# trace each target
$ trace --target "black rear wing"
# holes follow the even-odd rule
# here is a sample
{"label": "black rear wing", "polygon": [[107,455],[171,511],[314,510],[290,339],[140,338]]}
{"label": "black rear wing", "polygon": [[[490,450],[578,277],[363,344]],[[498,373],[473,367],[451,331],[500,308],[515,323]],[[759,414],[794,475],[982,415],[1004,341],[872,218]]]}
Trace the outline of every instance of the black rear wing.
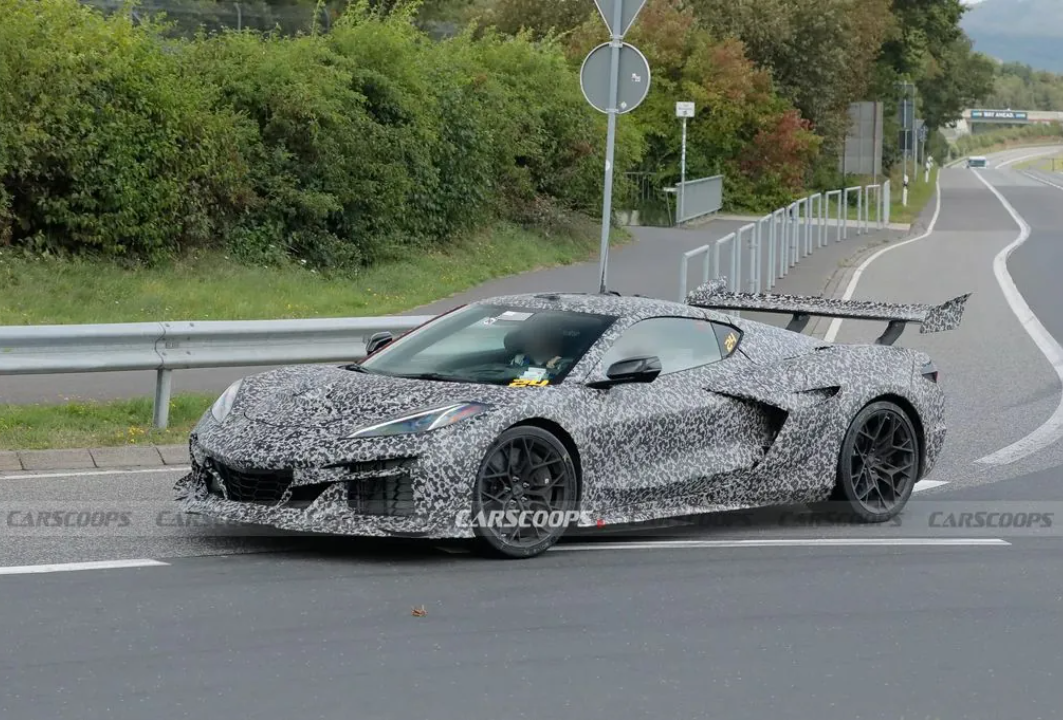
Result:
{"label": "black rear wing", "polygon": [[876,340],[876,344],[891,345],[900,337],[907,323],[919,323],[921,333],[931,333],[951,330],[959,326],[969,293],[952,299],[939,305],[885,303],[881,302],[787,295],[726,292],[726,278],[720,278],[689,292],[686,302],[690,306],[721,310],[748,310],[760,312],[791,314],[793,318],[786,329],[801,333],[812,316],[862,320],[876,320],[888,322],[886,331]]}

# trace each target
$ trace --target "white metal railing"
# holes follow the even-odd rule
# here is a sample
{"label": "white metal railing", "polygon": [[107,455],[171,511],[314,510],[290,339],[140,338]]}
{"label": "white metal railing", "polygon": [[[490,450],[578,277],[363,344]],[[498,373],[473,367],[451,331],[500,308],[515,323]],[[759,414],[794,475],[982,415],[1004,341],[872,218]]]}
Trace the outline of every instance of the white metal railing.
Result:
{"label": "white metal railing", "polygon": [[681,224],[717,212],[722,209],[723,175],[717,175],[709,177],[678,183],[675,188],[679,202],[677,212],[676,223]]}
{"label": "white metal railing", "polygon": [[[858,235],[869,233],[873,229],[885,229],[889,223],[890,184],[888,180],[881,184],[857,186],[809,195],[774,211],[713,242],[683,253],[680,270],[679,301],[686,302],[690,264],[697,258],[701,259],[701,283],[723,276],[723,265],[727,266],[728,287],[731,291],[759,293],[769,291],[803,259],[831,243],[831,225],[835,228],[833,243],[849,238],[849,215],[850,199],[855,196],[857,213],[854,228]],[[874,223],[869,217],[874,206]]]}
{"label": "white metal railing", "polygon": [[0,326],[0,375],[19,375],[154,370],[157,374],[153,423],[158,429],[167,427],[171,392],[172,371],[185,369],[280,365],[310,363],[353,362],[364,356],[366,342],[372,334],[384,331],[402,334],[435,317],[430,315],[290,320],[180,322],[82,325],[21,326]]}

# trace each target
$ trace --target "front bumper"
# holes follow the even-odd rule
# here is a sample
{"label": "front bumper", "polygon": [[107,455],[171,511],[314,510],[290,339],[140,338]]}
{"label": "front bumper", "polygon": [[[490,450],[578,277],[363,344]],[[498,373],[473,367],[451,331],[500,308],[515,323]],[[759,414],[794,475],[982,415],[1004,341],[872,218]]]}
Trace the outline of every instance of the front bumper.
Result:
{"label": "front bumper", "polygon": [[465,538],[474,536],[468,518],[475,467],[451,457],[449,465],[428,453],[393,452],[373,458],[346,459],[326,463],[284,462],[254,463],[245,458],[234,459],[193,435],[190,443],[192,471],[176,483],[175,490],[182,511],[221,520],[265,526],[287,531],[378,537]]}

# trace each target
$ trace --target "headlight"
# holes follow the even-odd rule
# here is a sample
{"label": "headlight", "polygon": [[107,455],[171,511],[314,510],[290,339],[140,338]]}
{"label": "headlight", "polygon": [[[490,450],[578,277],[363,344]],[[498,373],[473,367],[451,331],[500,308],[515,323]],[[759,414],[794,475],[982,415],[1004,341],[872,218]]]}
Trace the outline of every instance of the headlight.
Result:
{"label": "headlight", "polygon": [[346,439],[400,435],[424,432],[451,425],[475,416],[487,410],[490,406],[481,403],[467,402],[440,407],[414,413],[383,422],[364,427],[347,436]]}
{"label": "headlight", "polygon": [[216,401],[211,408],[211,413],[214,419],[219,423],[223,422],[230,412],[242,385],[243,380],[238,380],[229,387]]}

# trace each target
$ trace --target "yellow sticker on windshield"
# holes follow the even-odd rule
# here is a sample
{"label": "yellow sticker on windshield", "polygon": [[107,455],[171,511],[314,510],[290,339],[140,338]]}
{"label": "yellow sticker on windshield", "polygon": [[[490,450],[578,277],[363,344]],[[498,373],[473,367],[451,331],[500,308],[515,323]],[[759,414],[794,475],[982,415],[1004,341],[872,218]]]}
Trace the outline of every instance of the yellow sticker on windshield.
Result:
{"label": "yellow sticker on windshield", "polygon": [[726,350],[729,354],[733,350],[737,342],[737,337],[735,333],[731,332],[726,336],[724,343]]}
{"label": "yellow sticker on windshield", "polygon": [[517,378],[510,383],[511,387],[543,386],[549,385],[549,380],[544,379],[540,380]]}

